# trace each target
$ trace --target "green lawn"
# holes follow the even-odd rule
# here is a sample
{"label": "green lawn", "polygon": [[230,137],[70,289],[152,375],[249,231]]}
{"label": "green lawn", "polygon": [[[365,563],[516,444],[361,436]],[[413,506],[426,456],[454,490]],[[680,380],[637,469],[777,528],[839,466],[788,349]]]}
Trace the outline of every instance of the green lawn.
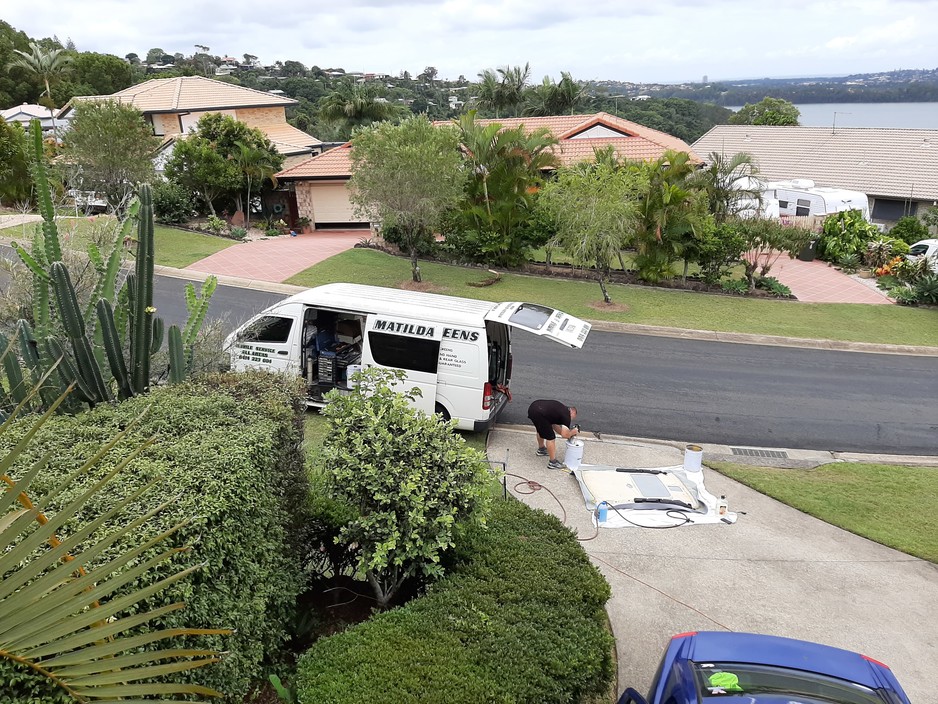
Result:
{"label": "green lawn", "polygon": [[[233,240],[160,225],[156,225],[154,230],[155,240],[155,264],[177,268],[185,268],[191,264],[237,243]],[[58,217],[57,222],[60,238],[64,246],[85,251],[96,231],[100,232],[111,224],[112,218],[106,214],[90,217]],[[30,223],[23,226],[7,228],[2,231],[3,236],[22,242],[31,240],[34,229],[40,223]]]}
{"label": "green lawn", "polygon": [[938,563],[938,516],[934,513],[938,502],[938,467],[918,467],[872,464],[834,463],[807,470],[765,468],[723,463],[707,463],[716,470],[758,491],[808,514],[861,536],[923,559]]}
{"label": "green lawn", "polygon": [[177,268],[183,268],[210,255],[236,244],[235,240],[192,232],[164,226],[156,226],[154,231],[155,239],[155,264]]}
{"label": "green lawn", "polygon": [[[621,311],[603,310],[598,283],[507,274],[495,285],[479,288],[469,286],[466,282],[478,282],[489,276],[485,270],[421,262],[423,277],[437,292],[464,297],[496,301],[524,301],[554,306],[580,318],[696,329],[865,342],[938,346],[938,313],[934,310],[882,305],[817,304],[705,294],[640,286],[610,285],[609,290],[614,303],[626,308]],[[353,249],[335,256],[292,277],[287,283],[310,287],[332,282],[356,282],[397,288],[411,279],[409,260],[368,249]]]}

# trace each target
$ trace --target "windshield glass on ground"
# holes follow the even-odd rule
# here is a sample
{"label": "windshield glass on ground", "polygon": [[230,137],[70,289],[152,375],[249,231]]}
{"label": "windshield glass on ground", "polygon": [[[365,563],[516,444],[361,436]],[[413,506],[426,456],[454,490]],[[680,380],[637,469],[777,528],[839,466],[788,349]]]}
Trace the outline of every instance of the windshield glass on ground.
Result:
{"label": "windshield glass on ground", "polygon": [[703,662],[694,664],[698,690],[704,697],[723,698],[745,697],[761,694],[773,694],[807,698],[811,702],[822,702],[826,704],[883,704],[883,699],[876,691],[867,687],[840,679],[803,671],[766,665]]}

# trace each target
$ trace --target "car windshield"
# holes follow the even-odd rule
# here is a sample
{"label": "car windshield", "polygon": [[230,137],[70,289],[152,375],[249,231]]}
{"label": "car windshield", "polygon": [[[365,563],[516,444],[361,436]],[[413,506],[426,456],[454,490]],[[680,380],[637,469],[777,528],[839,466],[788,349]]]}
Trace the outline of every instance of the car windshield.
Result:
{"label": "car windshield", "polygon": [[927,252],[928,246],[923,244],[918,244],[910,247],[909,254],[912,256],[916,256],[925,254]]}
{"label": "car windshield", "polygon": [[[814,673],[767,665],[753,664],[701,662],[693,664],[699,693],[709,701],[738,698],[761,700],[757,695],[778,695],[788,702],[787,697],[805,697],[805,703],[842,704],[883,704],[884,700],[877,691],[855,683]],[[773,697],[765,701],[775,701]]]}

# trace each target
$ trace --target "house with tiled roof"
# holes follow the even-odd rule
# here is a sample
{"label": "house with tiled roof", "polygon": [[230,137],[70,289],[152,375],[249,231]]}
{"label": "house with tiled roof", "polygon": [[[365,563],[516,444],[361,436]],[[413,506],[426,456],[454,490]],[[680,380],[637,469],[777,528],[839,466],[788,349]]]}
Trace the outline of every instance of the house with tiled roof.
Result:
{"label": "house with tiled roof", "polygon": [[20,123],[24,129],[28,129],[29,123],[34,119],[39,119],[43,131],[52,130],[55,122],[60,127],[68,121],[60,117],[58,111],[41,105],[24,103],[0,112],[0,118],[9,123]]}
{"label": "house with tiled roof", "polygon": [[164,147],[193,130],[201,117],[210,113],[226,114],[265,133],[280,153],[285,156],[285,168],[322,152],[322,142],[287,123],[285,111],[287,107],[298,104],[294,99],[199,76],[180,77],[151,79],[110,95],[100,96],[76,96],[62,109],[61,114],[66,116],[76,102],[87,101],[112,100],[137,107],[153,128],[155,134],[164,138]]}
{"label": "house with tiled roof", "polygon": [[[544,127],[559,140],[553,150],[563,166],[594,159],[595,150],[612,147],[619,159],[648,161],[657,159],[669,150],[688,152],[693,163],[703,163],[688,144],[674,136],[602,112],[591,115],[505,118],[495,120],[477,119],[476,124],[498,123],[507,128],[522,126],[530,132]],[[278,181],[287,185],[296,199],[291,211],[308,218],[317,227],[335,227],[364,226],[369,224],[355,213],[349,197],[348,183],[352,175],[351,147],[349,143],[281,171],[277,176]],[[448,121],[437,121],[436,126],[453,124]]]}
{"label": "house with tiled roof", "polygon": [[752,155],[764,181],[803,179],[812,180],[816,186],[849,189],[867,194],[873,221],[890,224],[904,215],[915,215],[938,203],[938,130],[930,129],[797,127],[720,125],[713,128],[693,144],[694,150],[703,157],[713,152],[730,155],[745,151]]}

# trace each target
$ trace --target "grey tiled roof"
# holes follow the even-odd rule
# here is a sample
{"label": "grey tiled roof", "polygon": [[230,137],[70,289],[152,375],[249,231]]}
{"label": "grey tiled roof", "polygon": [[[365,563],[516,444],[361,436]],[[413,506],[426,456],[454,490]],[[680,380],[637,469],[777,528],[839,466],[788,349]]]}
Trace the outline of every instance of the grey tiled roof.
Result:
{"label": "grey tiled roof", "polygon": [[718,125],[693,144],[694,151],[706,161],[712,151],[731,156],[739,152],[751,153],[759,168],[761,177],[766,180],[811,179],[819,186],[836,187],[860,191],[874,197],[936,201],[938,197],[938,130],[921,129],[793,127]]}

